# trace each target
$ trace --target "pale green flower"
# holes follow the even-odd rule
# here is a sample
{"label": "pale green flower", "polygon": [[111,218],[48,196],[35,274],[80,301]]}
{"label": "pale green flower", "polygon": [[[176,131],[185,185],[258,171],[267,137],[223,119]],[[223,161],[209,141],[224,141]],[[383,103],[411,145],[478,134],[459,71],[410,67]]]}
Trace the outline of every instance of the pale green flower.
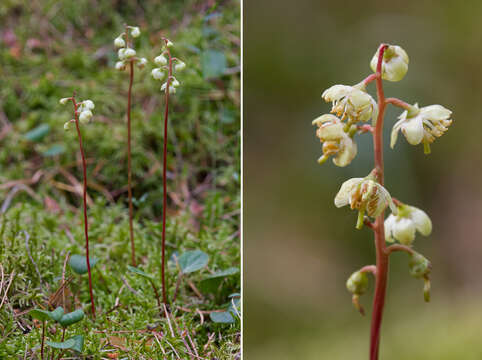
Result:
{"label": "pale green flower", "polygon": [[397,240],[401,243],[407,245],[411,245],[415,238],[416,231],[420,232],[423,236],[428,236],[432,230],[432,222],[425,212],[415,207],[407,205],[401,205],[397,207],[398,211],[397,215],[390,214],[385,221],[384,225],[385,229],[386,241],[391,242]]}

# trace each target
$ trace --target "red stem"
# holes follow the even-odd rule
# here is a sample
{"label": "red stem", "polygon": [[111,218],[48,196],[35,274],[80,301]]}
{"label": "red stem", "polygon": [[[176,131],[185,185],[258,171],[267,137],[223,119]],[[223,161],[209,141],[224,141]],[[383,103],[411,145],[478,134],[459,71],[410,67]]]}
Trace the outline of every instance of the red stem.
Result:
{"label": "red stem", "polygon": [[[131,105],[132,89],[134,74],[134,64],[133,60],[129,60],[130,78],[128,92],[127,115],[127,129],[128,137],[127,141],[128,175],[128,192],[129,214],[129,228],[131,248],[131,262],[133,267],[137,266],[136,265],[135,248],[134,240],[133,223],[133,215],[132,192],[132,178],[131,155]],[[130,46],[129,45],[129,30],[127,25],[125,25],[125,37],[126,47]]]}
{"label": "red stem", "polygon": [[41,349],[41,360],[44,360],[44,348],[45,332],[45,319],[42,324],[42,332]]}
{"label": "red stem", "polygon": [[[167,201],[167,152],[168,130],[169,96],[169,91],[172,73],[172,60],[170,51],[168,47],[166,46],[168,56],[169,60],[169,66],[167,82],[165,92],[165,103],[164,126],[164,135],[163,158],[163,199],[162,222],[162,240],[161,271],[162,291],[162,295],[164,304],[167,304],[167,291],[165,281],[165,251],[166,223]],[[167,40],[166,43],[167,46]]]}
{"label": "red stem", "polygon": [[[378,360],[381,324],[382,320],[388,276],[388,272],[389,258],[385,251],[384,216],[384,211],[377,218],[374,224],[376,255],[376,264],[377,272],[372,315],[370,343],[370,360]],[[383,186],[384,178],[383,149],[383,144],[382,140],[384,113],[386,105],[384,94],[381,74],[382,70],[383,55],[388,45],[381,45],[379,52],[376,75],[376,82],[378,103],[379,111],[375,130],[373,134],[374,148],[374,156],[376,175],[379,183]]]}
{"label": "red stem", "polygon": [[89,287],[90,296],[91,302],[91,308],[93,317],[95,320],[95,307],[92,286],[91,272],[89,252],[88,224],[87,211],[87,185],[86,162],[82,143],[82,139],[80,130],[77,110],[78,106],[74,98],[72,99],[74,106],[74,115],[76,127],[77,132],[79,141],[79,146],[82,160],[83,174],[83,202],[84,224],[84,230],[86,242],[85,241],[86,260],[88,273]]}
{"label": "red stem", "polygon": [[129,229],[130,233],[131,253],[131,258],[132,266],[136,266],[135,246],[134,242],[133,221],[133,215],[132,192],[132,182],[131,149],[131,97],[132,89],[134,74],[134,70],[133,61],[131,60],[129,61],[130,71],[130,79],[128,93],[127,116],[128,149],[128,191],[129,213]]}
{"label": "red stem", "polygon": [[393,252],[400,251],[405,252],[411,255],[414,255],[416,252],[411,248],[407,246],[400,244],[393,244],[385,249],[385,253],[388,255],[389,255]]}
{"label": "red stem", "polygon": [[410,110],[412,107],[413,106],[397,98],[392,97],[390,98],[386,98],[385,103],[394,105],[395,106],[402,108],[406,110]]}

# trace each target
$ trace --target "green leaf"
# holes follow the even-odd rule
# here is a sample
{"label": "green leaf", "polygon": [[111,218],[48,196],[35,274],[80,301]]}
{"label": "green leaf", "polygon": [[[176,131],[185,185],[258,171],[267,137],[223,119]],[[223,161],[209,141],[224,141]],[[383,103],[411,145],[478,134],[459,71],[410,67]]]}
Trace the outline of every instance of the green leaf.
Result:
{"label": "green leaf", "polygon": [[84,336],[82,335],[77,335],[71,338],[71,339],[75,341],[75,345],[72,347],[72,351],[73,350],[80,353],[83,351],[84,340]]}
{"label": "green leaf", "polygon": [[226,311],[224,312],[211,312],[210,315],[211,320],[216,323],[234,323],[234,318],[230,312],[231,311]]}
{"label": "green leaf", "polygon": [[236,267],[231,267],[225,270],[219,271],[218,271],[206,277],[206,279],[220,278],[230,276],[238,273],[239,271],[240,270]]}
{"label": "green leaf", "polygon": [[34,309],[29,312],[29,313],[32,317],[36,319],[41,321],[45,321],[51,319],[51,313],[52,312],[39,309]]}
{"label": "green leaf", "polygon": [[148,274],[141,270],[135,267],[128,265],[128,270],[143,277],[153,280],[154,280],[154,277],[152,275]]}
{"label": "green leaf", "polygon": [[65,152],[65,146],[61,144],[54,144],[48,149],[44,152],[42,154],[43,156],[48,157],[52,157],[58,155],[59,155]]}
{"label": "green leaf", "polygon": [[192,251],[188,251],[184,253],[179,257],[178,261],[180,266],[183,273],[187,274],[201,269],[207,265],[209,260],[209,255],[199,250],[194,250]]}
{"label": "green leaf", "polygon": [[59,323],[64,327],[70,326],[71,325],[82,320],[84,317],[84,313],[82,309],[79,309],[72,312],[65,314],[60,318]]}
{"label": "green leaf", "polygon": [[202,53],[201,58],[201,64],[202,68],[203,76],[206,79],[219,77],[219,76],[223,75],[227,67],[227,63],[225,55],[221,52],[216,50],[207,50]]}
{"label": "green leaf", "polygon": [[50,318],[53,320],[58,322],[60,320],[64,313],[64,309],[63,308],[59,306],[54,311],[50,312]]}
{"label": "green leaf", "polygon": [[[86,257],[81,255],[72,255],[69,261],[69,264],[74,272],[80,275],[87,273],[87,266]],[[92,269],[98,261],[100,259],[94,258],[90,258],[90,265]]]}
{"label": "green leaf", "polygon": [[48,134],[50,130],[50,126],[47,124],[42,124],[27,132],[24,136],[27,140],[34,141],[38,141],[42,139]]}
{"label": "green leaf", "polygon": [[73,348],[76,344],[75,340],[71,338],[63,342],[56,342],[46,341],[46,344],[51,347],[58,349],[69,349]]}

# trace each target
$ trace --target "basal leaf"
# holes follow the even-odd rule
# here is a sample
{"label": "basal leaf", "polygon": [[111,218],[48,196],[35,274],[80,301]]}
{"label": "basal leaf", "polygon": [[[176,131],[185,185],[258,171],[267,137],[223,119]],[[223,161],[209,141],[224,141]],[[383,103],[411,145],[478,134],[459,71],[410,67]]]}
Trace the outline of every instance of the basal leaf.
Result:
{"label": "basal leaf", "polygon": [[75,341],[75,345],[72,347],[72,351],[73,350],[80,353],[83,351],[84,340],[84,336],[82,335],[77,335],[71,338],[71,339]]}
{"label": "basal leaf", "polygon": [[27,140],[34,141],[38,141],[42,139],[48,134],[50,130],[50,126],[47,124],[42,124],[27,132],[24,136]]}
{"label": "basal leaf", "polygon": [[210,315],[211,320],[216,323],[234,323],[234,318],[230,312],[231,311],[225,311],[223,312],[211,312]]}
{"label": "basal leaf", "polygon": [[64,313],[64,309],[63,308],[59,306],[54,311],[50,312],[50,318],[53,320],[58,322],[60,320]]}
{"label": "basal leaf", "polygon": [[239,270],[237,267],[231,267],[225,270],[218,271],[206,277],[206,279],[221,278],[236,274],[240,271]]}
{"label": "basal leaf", "polygon": [[71,338],[63,342],[56,342],[46,341],[46,344],[51,347],[58,349],[72,349],[76,344],[75,340]]}
{"label": "basal leaf", "polygon": [[70,326],[71,325],[82,320],[84,317],[84,313],[82,309],[79,309],[72,312],[65,314],[60,318],[59,323],[64,327]]}
{"label": "basal leaf", "polygon": [[45,321],[51,319],[51,312],[49,311],[38,309],[34,309],[29,312],[29,313],[32,317],[36,319],[41,321]]}
{"label": "basal leaf", "polygon": [[194,250],[192,251],[188,251],[180,255],[178,261],[182,271],[185,274],[200,270],[208,264],[209,259],[209,255],[199,250]]}
{"label": "basal leaf", "polygon": [[[72,255],[69,260],[69,264],[74,272],[80,275],[87,273],[87,266],[86,257],[81,255]],[[95,265],[99,259],[95,258],[90,258],[90,264],[91,270]]]}

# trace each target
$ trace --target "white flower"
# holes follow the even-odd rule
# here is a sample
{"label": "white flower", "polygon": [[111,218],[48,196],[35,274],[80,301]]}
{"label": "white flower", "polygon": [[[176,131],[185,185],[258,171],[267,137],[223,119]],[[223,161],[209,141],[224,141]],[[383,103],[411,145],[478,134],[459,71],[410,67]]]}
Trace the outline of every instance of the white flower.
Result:
{"label": "white flower", "polygon": [[162,66],[167,64],[167,61],[166,56],[165,58],[162,54],[158,56],[154,59],[154,61],[158,66]]}
{"label": "white flower", "polygon": [[342,85],[334,85],[323,92],[322,97],[325,101],[334,103],[331,111],[344,120],[348,117],[350,122],[367,121],[372,118],[375,123],[378,112],[378,108],[376,103],[372,97],[367,93],[361,90],[357,87]]}
{"label": "white flower", "polygon": [[384,222],[385,229],[386,241],[391,242],[397,240],[401,243],[407,245],[411,245],[415,238],[416,230],[424,236],[428,236],[432,230],[432,224],[430,219],[426,213],[418,208],[407,205],[399,205],[397,215],[390,214]]}
{"label": "white flower", "polygon": [[121,35],[114,40],[114,45],[118,48],[122,48],[126,46],[126,44],[123,38],[122,39],[122,35]]}
{"label": "white flower", "polygon": [[85,108],[89,110],[91,110],[95,108],[95,105],[93,101],[88,99],[88,100],[83,101],[82,103]]}
{"label": "white flower", "polygon": [[79,116],[79,121],[82,123],[88,123],[92,117],[93,115],[91,111],[89,110],[85,110],[81,112]]}
{"label": "white flower", "polygon": [[418,109],[418,105],[416,103],[413,108],[416,110],[414,115],[409,117],[409,111],[405,110],[399,117],[400,120],[394,124],[391,135],[391,142],[390,146],[393,148],[397,141],[399,129],[401,130],[409,143],[413,145],[419,144],[423,141],[426,153],[430,151],[429,144],[442,135],[447,131],[452,122],[450,118],[452,112],[440,105],[431,105]]}
{"label": "white flower", "polygon": [[179,81],[175,78],[173,78],[172,81],[171,85],[174,87],[178,87],[180,85]]}
{"label": "white flower", "polygon": [[69,126],[71,121],[67,121],[69,122],[65,122],[64,125],[64,130],[67,130],[65,131],[69,130]]}
{"label": "white flower", "polygon": [[130,48],[125,48],[124,55],[125,58],[128,59],[132,58],[136,55],[136,51],[134,49]]}
{"label": "white flower", "polygon": [[135,38],[139,37],[141,33],[139,27],[131,27],[131,36]]}
{"label": "white flower", "polygon": [[118,61],[117,63],[116,61],[115,68],[116,70],[123,71],[126,69],[126,65],[124,61]]}
{"label": "white flower", "polygon": [[64,105],[72,98],[61,98],[59,101],[60,104]]}
{"label": "white flower", "polygon": [[[400,81],[404,77],[408,70],[408,66],[409,60],[407,53],[399,46],[394,45],[390,45],[385,49],[383,57],[382,66],[382,78],[389,81]],[[379,56],[380,46],[377,50],[370,63],[370,66],[373,71],[376,72],[377,65]]]}
{"label": "white flower", "polygon": [[323,144],[322,148],[323,154],[318,160],[319,165],[323,163],[332,155],[336,155],[333,159],[333,163],[340,167],[348,166],[357,154],[357,145],[353,140],[344,130],[344,125],[339,118],[330,114],[325,114],[312,121],[312,124],[318,126],[316,133],[317,136]]}
{"label": "white flower", "polygon": [[186,65],[183,61],[178,60],[178,62],[175,66],[175,70],[177,71],[181,71],[185,69]]}
{"label": "white flower", "polygon": [[[169,88],[169,94],[175,94],[176,92],[176,87],[170,85]],[[163,84],[162,83],[161,90],[161,91],[165,91],[167,86],[167,82]]]}
{"label": "white flower", "polygon": [[138,62],[137,63],[138,68],[142,69],[143,68],[144,68],[147,63],[147,59],[145,58],[140,58]]}
{"label": "white flower", "polygon": [[172,42],[169,40],[167,40],[167,42],[166,46],[168,47],[172,47],[174,45],[173,42]]}
{"label": "white flower", "polygon": [[160,68],[154,68],[151,72],[152,77],[156,80],[161,80],[163,79],[165,74],[162,72]]}
{"label": "white flower", "polygon": [[118,50],[118,58],[121,60],[125,60],[126,58],[125,53],[126,49],[124,48],[122,48]]}
{"label": "white flower", "polygon": [[389,193],[385,188],[374,180],[370,179],[371,175],[364,178],[353,178],[344,182],[335,198],[334,202],[336,207],[341,207],[349,204],[352,209],[358,209],[362,217],[365,212],[372,217],[376,217],[382,213],[389,205],[392,210],[392,212],[397,213],[397,209],[393,202]]}

